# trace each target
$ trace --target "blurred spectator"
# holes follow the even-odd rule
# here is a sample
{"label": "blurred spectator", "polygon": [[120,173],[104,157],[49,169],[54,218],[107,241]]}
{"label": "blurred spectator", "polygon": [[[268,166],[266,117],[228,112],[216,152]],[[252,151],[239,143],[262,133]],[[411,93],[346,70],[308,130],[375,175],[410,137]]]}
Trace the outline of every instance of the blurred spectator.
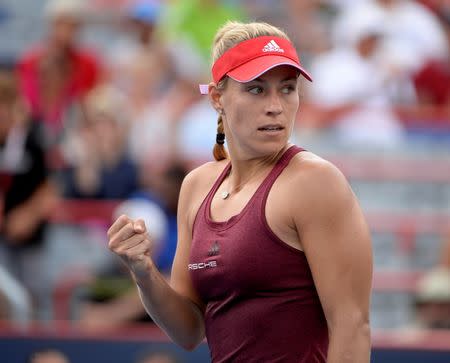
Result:
{"label": "blurred spectator", "polygon": [[77,45],[77,36],[82,25],[85,7],[83,0],[49,0],[45,9],[45,13],[49,27],[47,37],[41,44],[25,53],[18,63],[17,69],[20,81],[21,89],[31,108],[33,116],[43,121],[46,126],[46,131],[52,142],[60,133],[63,126],[64,113],[89,90],[95,85],[100,76],[100,68],[98,60],[91,54]]}
{"label": "blurred spectator", "polygon": [[35,270],[34,255],[41,251],[48,218],[57,201],[56,189],[50,179],[48,170],[46,165],[42,140],[38,125],[29,115],[24,103],[19,95],[14,77],[9,73],[1,72],[0,77],[0,210],[0,261],[16,278],[36,293],[38,276],[43,271]]}
{"label": "blurred spectator", "polygon": [[[164,87],[165,77],[169,77],[170,62],[165,46],[157,30],[164,7],[163,1],[157,0],[139,0],[130,2],[121,13],[121,36],[115,40],[110,48],[107,62],[110,68],[110,78],[112,82],[125,92],[131,96],[132,102],[136,97],[139,102],[145,101],[145,105],[153,98],[153,93]],[[141,104],[137,104],[138,111],[142,109]],[[150,82],[149,77],[153,77]]]}
{"label": "blurred spectator", "polygon": [[410,73],[422,66],[424,62],[431,58],[441,59],[447,56],[448,49],[445,35],[437,18],[429,9],[416,1],[400,0],[369,0],[348,8],[338,17],[334,31],[335,41],[339,44],[345,44],[352,36],[352,25],[355,20],[367,18],[369,14],[380,16],[385,35],[382,46],[383,52],[383,57],[388,64],[398,72],[406,71]]}
{"label": "blurred spectator", "polygon": [[125,10],[125,20],[128,21],[128,25],[136,46],[140,44],[139,48],[151,48],[157,40],[155,34],[161,15],[164,10],[164,2],[160,0],[138,0],[132,2]]}
{"label": "blurred spectator", "polygon": [[392,110],[392,101],[389,97],[388,90],[390,79],[378,61],[377,54],[384,30],[384,25],[377,13],[355,19],[348,31],[350,36],[346,46],[336,47],[330,51],[319,56],[313,60],[311,71],[314,81],[307,89],[309,100],[312,104],[301,111],[301,122],[300,127],[325,128],[330,127],[339,143],[349,146],[380,147],[395,146],[403,139],[403,129]]}
{"label": "blurred spectator", "polygon": [[[110,329],[120,327],[133,322],[149,320],[135,288],[130,278],[123,268],[121,262],[115,259],[107,269],[99,272],[95,279],[87,288],[86,298],[81,303],[79,321],[79,325],[86,329]],[[164,212],[155,202],[141,198],[134,198],[123,201],[113,213],[113,220],[123,214],[133,218],[142,218],[146,225],[148,233],[153,243],[152,256],[157,260],[161,251],[165,250],[168,225],[168,221]]]}
{"label": "blurred spectator", "polygon": [[70,363],[70,362],[66,355],[61,352],[61,351],[54,349],[42,349],[34,352],[27,361],[27,363]]}
{"label": "blurred spectator", "polygon": [[151,51],[149,50],[136,53],[134,57],[129,59],[129,63],[125,65],[121,75],[122,83],[119,88],[126,94],[129,99],[130,109],[130,118],[133,123],[139,123],[144,114],[150,110],[157,103],[163,92],[167,91],[167,83],[166,66],[162,66],[162,61],[158,56],[158,50]]}
{"label": "blurred spectator", "polygon": [[[172,79],[164,92],[150,102],[147,107],[132,123],[128,143],[131,156],[141,167],[143,176],[142,183],[150,187],[154,176],[161,175],[172,161],[185,156],[185,140],[190,135],[180,135],[180,130],[185,116],[193,105],[201,99],[198,88],[199,81],[201,77],[195,68],[190,68],[190,61],[185,57],[177,55],[173,58],[174,68],[172,74]],[[199,119],[196,124],[207,123],[208,119]],[[198,129],[191,129],[190,134],[198,132]],[[153,73],[154,69],[148,69]]]}
{"label": "blurred spectator", "polygon": [[[154,185],[151,190],[136,194],[134,198],[120,204],[114,214],[114,218],[124,213],[132,218],[143,218],[146,224],[148,232],[155,246],[151,253],[158,268],[165,276],[169,278],[177,242],[177,219],[176,215],[179,191],[183,180],[187,172],[186,168],[179,164],[173,164],[160,176],[159,183]],[[79,322],[80,326],[87,329],[108,329],[121,327],[130,323],[151,321],[144,308],[135,287],[128,274],[123,271],[121,262],[120,265],[115,265],[107,271],[98,275],[94,283],[89,286],[87,298],[81,303]]]}
{"label": "blurred spectator", "polygon": [[450,267],[440,267],[434,269],[427,273],[425,275],[419,282],[416,295],[416,316],[418,321],[419,327],[433,329],[450,329]]}
{"label": "blurred spectator", "polygon": [[[165,4],[157,0],[138,0],[125,7],[123,14],[124,28],[124,36],[113,44],[110,50],[111,83],[123,91],[128,100],[130,128],[127,143],[130,157],[140,167],[146,165],[150,176],[153,169],[163,168],[173,151],[172,122],[172,110],[177,109],[177,99],[168,100],[165,96],[175,77],[172,62],[166,46],[157,30]],[[184,94],[181,88],[179,94]]]}
{"label": "blurred spectator", "polygon": [[134,59],[134,63],[129,65],[128,81],[130,86],[126,91],[131,107],[131,124],[127,141],[130,157],[141,167],[146,166],[148,174],[152,175],[152,170],[163,168],[172,156],[174,147],[174,135],[173,131],[175,120],[178,116],[180,106],[185,107],[179,102],[184,100],[186,92],[185,87],[177,87],[177,94],[167,89],[173,85],[166,85],[164,92],[158,91],[157,86],[162,75],[159,71],[158,62],[153,53],[143,53]]}
{"label": "blurred spectator", "polygon": [[332,19],[332,10],[323,4],[323,0],[287,0],[284,8],[286,13],[283,17],[282,27],[288,32],[292,41],[298,48],[302,50],[301,59],[302,63],[308,68],[312,58],[330,49],[331,46],[328,25]]}
{"label": "blurred spectator", "polygon": [[415,298],[415,307],[417,323],[421,328],[440,329],[446,329],[450,330],[450,231],[444,238],[440,255],[441,257],[436,266],[426,273],[420,280],[417,286]]}
{"label": "blurred spectator", "polygon": [[72,198],[120,199],[127,197],[138,189],[138,168],[128,157],[126,147],[126,139],[129,126],[128,105],[122,93],[108,85],[99,85],[87,95],[84,105],[84,117],[80,116],[79,122],[68,135],[64,151],[66,159],[71,166],[67,171],[65,177],[65,196]]}
{"label": "blurred spectator", "polygon": [[[418,97],[419,104],[423,106],[432,106],[439,107],[439,113],[433,116],[441,120],[450,120],[450,51],[448,51],[446,57],[441,59],[429,59],[414,75],[414,82]],[[447,49],[450,49],[450,4],[448,3],[436,8],[442,25],[445,30],[447,42]]]}

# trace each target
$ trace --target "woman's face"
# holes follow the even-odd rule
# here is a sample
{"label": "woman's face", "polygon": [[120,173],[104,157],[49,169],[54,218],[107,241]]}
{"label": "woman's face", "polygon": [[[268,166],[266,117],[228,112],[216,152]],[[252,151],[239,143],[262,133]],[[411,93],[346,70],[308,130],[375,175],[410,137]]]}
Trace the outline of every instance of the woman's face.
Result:
{"label": "woman's face", "polygon": [[258,78],[247,83],[240,83],[231,79],[227,80],[227,85],[220,98],[220,102],[224,112],[223,120],[228,146],[231,152],[236,152],[243,157],[257,157],[277,152],[283,148],[287,143],[291,134],[299,105],[298,82],[298,71],[290,66],[278,66],[263,74]]}

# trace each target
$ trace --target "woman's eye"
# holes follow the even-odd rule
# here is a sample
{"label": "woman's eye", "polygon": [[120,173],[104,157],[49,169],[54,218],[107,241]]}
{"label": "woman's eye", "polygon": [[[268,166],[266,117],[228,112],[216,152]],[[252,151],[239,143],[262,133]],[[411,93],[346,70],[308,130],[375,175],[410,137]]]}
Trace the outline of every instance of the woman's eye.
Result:
{"label": "woman's eye", "polygon": [[263,88],[259,86],[256,86],[248,88],[248,92],[252,93],[253,94],[259,94],[263,92]]}
{"label": "woman's eye", "polygon": [[285,94],[289,94],[294,91],[295,91],[295,87],[291,85],[287,85],[282,88],[282,92]]}

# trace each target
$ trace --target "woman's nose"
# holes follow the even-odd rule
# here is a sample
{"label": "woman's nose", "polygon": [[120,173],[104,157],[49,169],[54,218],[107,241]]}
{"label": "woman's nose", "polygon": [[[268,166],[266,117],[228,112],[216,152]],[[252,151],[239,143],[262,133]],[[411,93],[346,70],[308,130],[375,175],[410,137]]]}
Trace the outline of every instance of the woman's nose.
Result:
{"label": "woman's nose", "polygon": [[277,115],[281,113],[283,109],[282,108],[280,97],[277,92],[273,92],[269,97],[267,101],[266,109],[266,113],[269,114],[273,115]]}

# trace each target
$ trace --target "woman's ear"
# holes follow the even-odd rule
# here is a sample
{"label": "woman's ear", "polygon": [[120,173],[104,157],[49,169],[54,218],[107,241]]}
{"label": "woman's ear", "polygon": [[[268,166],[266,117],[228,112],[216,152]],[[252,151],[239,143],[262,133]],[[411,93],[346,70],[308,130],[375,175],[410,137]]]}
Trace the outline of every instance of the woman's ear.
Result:
{"label": "woman's ear", "polygon": [[208,85],[208,93],[210,100],[212,106],[219,112],[224,109],[223,108],[221,101],[222,92],[223,91],[218,88],[216,83],[212,82]]}

